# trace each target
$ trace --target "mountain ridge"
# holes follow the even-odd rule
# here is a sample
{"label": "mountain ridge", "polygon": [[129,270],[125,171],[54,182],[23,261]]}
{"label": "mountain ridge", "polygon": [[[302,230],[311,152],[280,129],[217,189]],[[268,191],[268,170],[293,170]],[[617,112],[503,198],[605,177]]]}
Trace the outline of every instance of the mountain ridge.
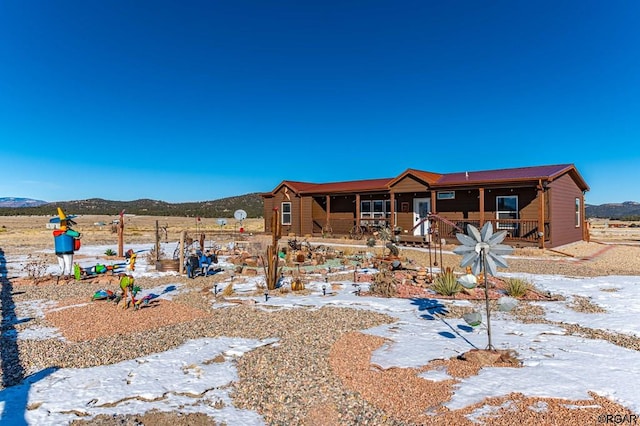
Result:
{"label": "mountain ridge", "polygon": [[263,201],[259,193],[251,193],[242,195],[229,197],[216,200],[198,202],[172,203],[157,200],[143,199],[128,201],[119,201],[97,198],[49,203],[45,203],[37,206],[15,207],[2,207],[2,201],[11,197],[0,198],[0,216],[21,216],[25,215],[52,216],[57,214],[57,207],[62,208],[65,213],[79,215],[89,214],[96,215],[117,215],[122,211],[131,214],[155,216],[209,217],[233,217],[233,213],[239,209],[245,210],[249,218],[263,217]]}
{"label": "mountain ridge", "polygon": [[[117,201],[98,198],[50,203],[45,201],[19,197],[0,197],[0,216],[35,215],[55,215],[58,207],[71,214],[88,214],[117,215],[123,210],[132,214],[156,216],[217,217],[232,217],[235,210],[242,209],[246,211],[249,218],[263,217],[263,201],[259,193],[250,193],[242,195],[201,202],[171,203],[158,200],[146,199],[141,199],[129,201]],[[640,202],[626,201],[619,203],[609,203],[598,205],[586,204],[585,213],[587,218],[598,218],[630,220],[640,220]]]}

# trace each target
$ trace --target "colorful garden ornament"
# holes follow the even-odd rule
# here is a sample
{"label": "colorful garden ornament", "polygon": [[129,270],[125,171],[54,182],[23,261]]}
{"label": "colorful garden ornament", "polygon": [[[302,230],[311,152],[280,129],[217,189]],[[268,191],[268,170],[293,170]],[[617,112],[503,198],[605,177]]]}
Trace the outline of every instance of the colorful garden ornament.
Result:
{"label": "colorful garden ornament", "polygon": [[75,224],[71,217],[67,217],[61,208],[57,207],[59,217],[51,219],[52,223],[60,223],[60,228],[53,231],[55,253],[58,259],[58,263],[61,270],[61,275],[70,277],[73,273],[73,260],[74,252],[80,248],[80,233],[70,227]]}
{"label": "colorful garden ornament", "polygon": [[[124,301],[122,309],[127,309],[130,305],[136,308],[136,302],[135,295],[142,289],[138,286],[134,286],[135,278],[131,275],[121,274],[120,285],[121,292],[120,296],[116,300],[116,304],[120,304],[120,301]],[[132,299],[129,302],[129,296]]]}

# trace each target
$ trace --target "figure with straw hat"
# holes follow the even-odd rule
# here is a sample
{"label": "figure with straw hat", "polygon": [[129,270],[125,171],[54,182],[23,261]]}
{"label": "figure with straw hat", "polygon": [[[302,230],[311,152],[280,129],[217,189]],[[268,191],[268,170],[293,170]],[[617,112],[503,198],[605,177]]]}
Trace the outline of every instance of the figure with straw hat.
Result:
{"label": "figure with straw hat", "polygon": [[59,229],[55,229],[53,232],[55,252],[63,276],[69,276],[73,274],[73,258],[74,252],[80,248],[80,233],[70,227],[76,224],[72,219],[73,216],[67,217],[61,208],[58,206],[58,217],[50,221],[60,223]]}

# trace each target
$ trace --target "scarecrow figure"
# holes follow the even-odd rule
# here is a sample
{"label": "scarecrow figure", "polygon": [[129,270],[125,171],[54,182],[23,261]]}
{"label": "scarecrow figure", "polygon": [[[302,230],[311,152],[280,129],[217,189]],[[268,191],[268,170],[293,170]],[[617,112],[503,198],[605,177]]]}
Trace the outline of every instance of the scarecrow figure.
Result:
{"label": "scarecrow figure", "polygon": [[53,230],[55,253],[58,259],[58,263],[60,267],[62,276],[69,276],[73,274],[73,258],[74,252],[80,248],[80,233],[72,229],[71,226],[76,224],[71,218],[66,216],[61,208],[58,206],[58,218],[52,219],[53,223],[59,221],[60,225],[59,229]]}

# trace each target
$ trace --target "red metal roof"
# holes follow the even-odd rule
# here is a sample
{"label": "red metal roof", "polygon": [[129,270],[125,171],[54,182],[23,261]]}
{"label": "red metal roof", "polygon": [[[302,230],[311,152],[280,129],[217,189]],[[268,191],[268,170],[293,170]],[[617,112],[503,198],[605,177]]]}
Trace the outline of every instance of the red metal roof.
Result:
{"label": "red metal roof", "polygon": [[573,164],[561,164],[557,165],[551,165],[492,170],[475,171],[441,174],[412,169],[408,169],[396,178],[388,178],[326,183],[315,183],[292,181],[283,181],[270,193],[264,194],[274,194],[284,185],[299,194],[328,194],[344,192],[386,191],[396,182],[408,175],[412,175],[425,182],[430,186],[441,188],[468,185],[475,185],[493,183],[545,180],[549,182],[566,173],[570,173],[580,188],[588,191],[588,186]]}
{"label": "red metal roof", "polygon": [[384,178],[380,179],[375,179],[339,182],[324,183],[318,184],[304,182],[288,181],[283,181],[276,190],[282,185],[286,185],[287,186],[297,193],[304,194],[328,194],[340,192],[354,192],[377,191],[384,191],[388,190],[388,183],[394,178]]}
{"label": "red metal roof", "polygon": [[585,189],[589,188],[572,164],[561,164],[559,165],[551,165],[517,168],[493,170],[474,171],[444,174],[436,183],[437,186],[455,186],[469,184],[475,184],[495,182],[518,181],[551,180],[565,173],[569,172],[573,173],[578,182]]}

